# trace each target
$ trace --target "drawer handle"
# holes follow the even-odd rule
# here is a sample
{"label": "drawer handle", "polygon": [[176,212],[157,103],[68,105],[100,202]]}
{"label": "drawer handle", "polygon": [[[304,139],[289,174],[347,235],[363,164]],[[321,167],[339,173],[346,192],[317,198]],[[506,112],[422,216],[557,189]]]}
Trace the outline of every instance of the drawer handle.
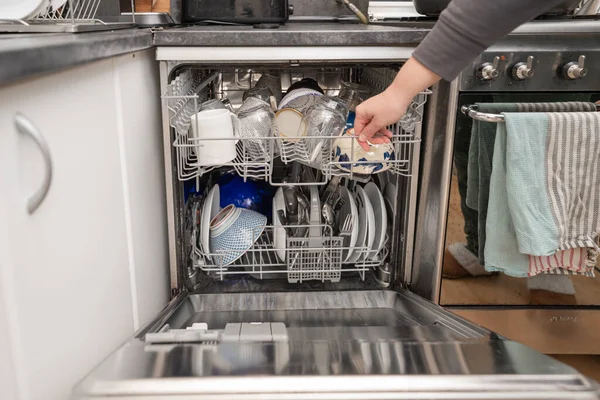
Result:
{"label": "drawer handle", "polygon": [[33,214],[41,204],[45,198],[49,190],[51,184],[53,168],[49,147],[40,130],[28,119],[22,113],[15,113],[15,124],[19,133],[29,136],[37,145],[42,155],[45,166],[45,171],[42,184],[27,201],[27,210],[29,214]]}

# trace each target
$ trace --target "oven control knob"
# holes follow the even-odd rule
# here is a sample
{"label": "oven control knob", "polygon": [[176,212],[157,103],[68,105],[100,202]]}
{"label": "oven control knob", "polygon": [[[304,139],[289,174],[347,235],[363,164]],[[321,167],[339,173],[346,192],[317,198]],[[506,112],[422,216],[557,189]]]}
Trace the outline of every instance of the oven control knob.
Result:
{"label": "oven control knob", "polygon": [[570,62],[564,65],[562,69],[563,76],[567,79],[572,79],[570,80],[578,79],[582,78],[586,76],[588,71],[584,65],[586,57],[584,55],[580,55],[577,62]]}
{"label": "oven control knob", "polygon": [[478,78],[484,81],[487,81],[495,79],[499,76],[498,64],[500,59],[498,56],[494,57],[494,58],[492,63],[487,62],[480,65],[477,69],[477,73]]}
{"label": "oven control knob", "polygon": [[514,65],[512,69],[512,74],[513,78],[519,80],[523,80],[528,79],[533,77],[535,72],[533,68],[533,64],[534,58],[533,56],[529,56],[526,63],[524,62],[520,62]]}

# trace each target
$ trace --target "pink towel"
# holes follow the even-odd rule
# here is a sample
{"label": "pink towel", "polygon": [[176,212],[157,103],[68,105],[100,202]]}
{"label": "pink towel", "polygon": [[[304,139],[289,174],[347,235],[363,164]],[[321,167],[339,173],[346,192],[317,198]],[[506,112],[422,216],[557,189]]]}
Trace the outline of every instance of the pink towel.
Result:
{"label": "pink towel", "polygon": [[594,276],[594,270],[598,257],[598,252],[593,248],[581,247],[577,248],[558,251],[553,255],[549,256],[529,256],[529,276],[533,276],[544,273],[557,274],[564,274],[568,273],[581,275]]}

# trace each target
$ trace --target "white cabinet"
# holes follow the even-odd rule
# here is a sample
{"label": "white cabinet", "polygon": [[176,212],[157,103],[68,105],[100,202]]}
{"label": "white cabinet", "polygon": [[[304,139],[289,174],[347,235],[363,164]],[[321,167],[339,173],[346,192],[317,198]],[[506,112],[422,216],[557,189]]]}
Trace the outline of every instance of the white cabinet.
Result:
{"label": "white cabinet", "polygon": [[[159,98],[153,50],[105,60],[0,89],[0,192],[2,196],[0,223],[0,331],[4,330],[7,338],[0,336],[0,350],[10,349],[8,360],[0,360],[0,375],[6,370],[13,373],[13,397],[30,400],[67,398],[73,385],[160,309],[168,300],[168,268]],[[26,210],[26,199],[40,186],[46,167],[38,147],[30,137],[17,131],[14,121],[16,113],[20,113],[38,128],[48,145],[52,162],[52,181],[46,197],[37,210],[30,214]]]}

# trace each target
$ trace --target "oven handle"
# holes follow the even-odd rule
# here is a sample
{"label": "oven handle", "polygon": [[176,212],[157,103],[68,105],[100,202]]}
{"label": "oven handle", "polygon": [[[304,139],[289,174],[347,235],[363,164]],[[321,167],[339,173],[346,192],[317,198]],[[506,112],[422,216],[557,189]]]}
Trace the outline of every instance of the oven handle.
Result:
{"label": "oven handle", "polygon": [[[500,114],[485,113],[477,111],[477,105],[463,105],[461,108],[461,112],[466,115],[476,120],[487,122],[494,122],[492,123],[504,122],[504,115]],[[596,104],[596,111],[600,111],[600,104]]]}

